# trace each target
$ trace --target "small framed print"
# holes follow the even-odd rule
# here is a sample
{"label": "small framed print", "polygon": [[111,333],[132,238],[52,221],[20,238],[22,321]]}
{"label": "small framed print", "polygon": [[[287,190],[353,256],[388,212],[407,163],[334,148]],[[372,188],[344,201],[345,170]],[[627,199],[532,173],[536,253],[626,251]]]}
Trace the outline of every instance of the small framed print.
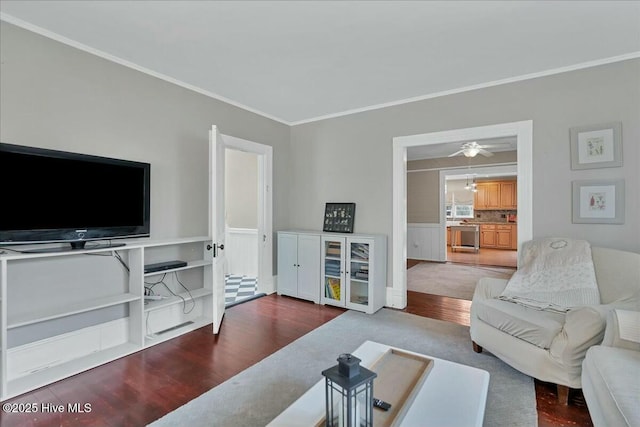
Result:
{"label": "small framed print", "polygon": [[323,231],[328,232],[334,232],[353,233],[355,214],[355,203],[326,203],[323,228]]}
{"label": "small framed print", "polygon": [[625,194],[624,187],[624,180],[581,180],[572,182],[572,196],[573,200],[572,215],[572,223],[624,224],[624,211],[625,207],[624,198]]}
{"label": "small framed print", "polygon": [[571,151],[571,169],[586,169],[612,167],[618,167],[622,166],[622,157],[621,122],[615,122],[606,124],[577,127],[570,129]]}

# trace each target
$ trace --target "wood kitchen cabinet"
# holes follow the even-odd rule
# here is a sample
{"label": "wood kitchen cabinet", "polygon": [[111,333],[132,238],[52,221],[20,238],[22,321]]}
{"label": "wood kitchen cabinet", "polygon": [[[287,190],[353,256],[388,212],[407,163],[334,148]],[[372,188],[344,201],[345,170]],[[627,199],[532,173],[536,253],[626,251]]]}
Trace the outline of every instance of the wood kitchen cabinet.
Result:
{"label": "wood kitchen cabinet", "polygon": [[482,182],[477,184],[477,191],[474,196],[474,210],[494,210],[500,208],[500,184],[497,182]]}
{"label": "wood kitchen cabinet", "polygon": [[511,249],[512,243],[511,234],[512,236],[512,225],[496,225],[496,236],[495,238],[496,248],[505,249]]}
{"label": "wood kitchen cabinet", "polygon": [[480,224],[480,248],[496,248],[496,225],[492,224]]}
{"label": "wood kitchen cabinet", "polygon": [[504,181],[500,183],[500,203],[501,209],[517,209],[517,181]]}
{"label": "wood kitchen cabinet", "polygon": [[480,248],[510,249],[515,250],[517,249],[517,224],[481,224],[480,229]]}
{"label": "wood kitchen cabinet", "polygon": [[477,191],[474,196],[474,210],[489,210],[506,209],[513,210],[517,209],[517,181],[513,180],[509,181],[481,182],[477,183]]}

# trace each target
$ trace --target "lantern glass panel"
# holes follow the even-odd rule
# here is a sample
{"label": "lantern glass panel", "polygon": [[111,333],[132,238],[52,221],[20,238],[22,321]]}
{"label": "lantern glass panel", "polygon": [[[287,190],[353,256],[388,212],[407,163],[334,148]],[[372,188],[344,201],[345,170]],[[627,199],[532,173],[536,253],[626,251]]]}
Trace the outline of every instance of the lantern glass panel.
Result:
{"label": "lantern glass panel", "polygon": [[373,395],[372,390],[373,382],[366,382],[351,390],[345,389],[338,384],[327,379],[326,389],[327,395],[327,407],[328,411],[327,415],[326,426],[337,427],[368,427],[373,425],[372,422],[373,413],[372,408],[372,401]]}

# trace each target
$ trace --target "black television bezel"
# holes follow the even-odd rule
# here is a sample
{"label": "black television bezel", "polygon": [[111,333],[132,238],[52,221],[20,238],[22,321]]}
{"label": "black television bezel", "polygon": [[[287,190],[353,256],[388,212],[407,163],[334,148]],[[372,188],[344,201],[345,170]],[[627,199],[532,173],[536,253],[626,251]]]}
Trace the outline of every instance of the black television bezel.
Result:
{"label": "black television bezel", "polygon": [[4,143],[0,143],[0,153],[4,152],[24,154],[34,156],[40,156],[84,162],[91,162],[140,168],[144,171],[143,183],[144,187],[143,194],[144,199],[143,208],[143,221],[142,225],[120,226],[106,226],[87,228],[76,227],[72,228],[33,229],[17,230],[0,230],[0,245],[16,245],[62,243],[70,243],[72,249],[84,249],[86,242],[91,241],[146,237],[150,237],[150,164],[142,162],[64,151]]}

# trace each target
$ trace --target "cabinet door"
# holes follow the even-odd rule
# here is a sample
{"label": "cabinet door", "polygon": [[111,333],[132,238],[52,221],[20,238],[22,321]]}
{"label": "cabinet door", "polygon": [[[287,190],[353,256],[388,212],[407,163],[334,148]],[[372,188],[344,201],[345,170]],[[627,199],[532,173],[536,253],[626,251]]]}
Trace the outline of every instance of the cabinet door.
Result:
{"label": "cabinet door", "polygon": [[298,235],[298,256],[297,295],[298,297],[318,303],[320,299],[320,235]]}
{"label": "cabinet door", "polygon": [[298,239],[297,235],[280,233],[278,236],[278,243],[277,252],[278,256],[277,265],[278,269],[277,284],[277,288],[278,294],[297,297],[298,293],[298,288],[297,284],[298,278],[298,260],[297,256],[298,248]]}
{"label": "cabinet door", "polygon": [[352,308],[366,311],[371,297],[370,274],[370,260],[373,259],[373,246],[371,241],[366,239],[348,239],[347,268],[347,279],[346,302],[347,308]]}
{"label": "cabinet door", "polygon": [[503,249],[510,249],[512,244],[511,239],[511,225],[507,225],[505,226],[498,226],[496,233],[496,247]]}
{"label": "cabinet door", "polygon": [[321,269],[322,275],[322,296],[321,300],[323,304],[330,304],[344,307],[345,302],[345,256],[345,244],[346,240],[342,238],[329,237],[323,236],[322,241]]}
{"label": "cabinet door", "polygon": [[491,248],[496,248],[496,234],[495,225],[490,225],[486,226],[481,224],[480,233],[480,247]]}
{"label": "cabinet door", "polygon": [[474,210],[479,210],[486,209],[486,196],[487,188],[484,183],[478,183],[476,189],[477,190],[474,194]]}
{"label": "cabinet door", "polygon": [[485,202],[485,209],[500,209],[500,184],[496,182],[494,183],[486,183]]}
{"label": "cabinet door", "polygon": [[506,181],[500,183],[500,207],[503,209],[517,209],[517,186],[516,181]]}

